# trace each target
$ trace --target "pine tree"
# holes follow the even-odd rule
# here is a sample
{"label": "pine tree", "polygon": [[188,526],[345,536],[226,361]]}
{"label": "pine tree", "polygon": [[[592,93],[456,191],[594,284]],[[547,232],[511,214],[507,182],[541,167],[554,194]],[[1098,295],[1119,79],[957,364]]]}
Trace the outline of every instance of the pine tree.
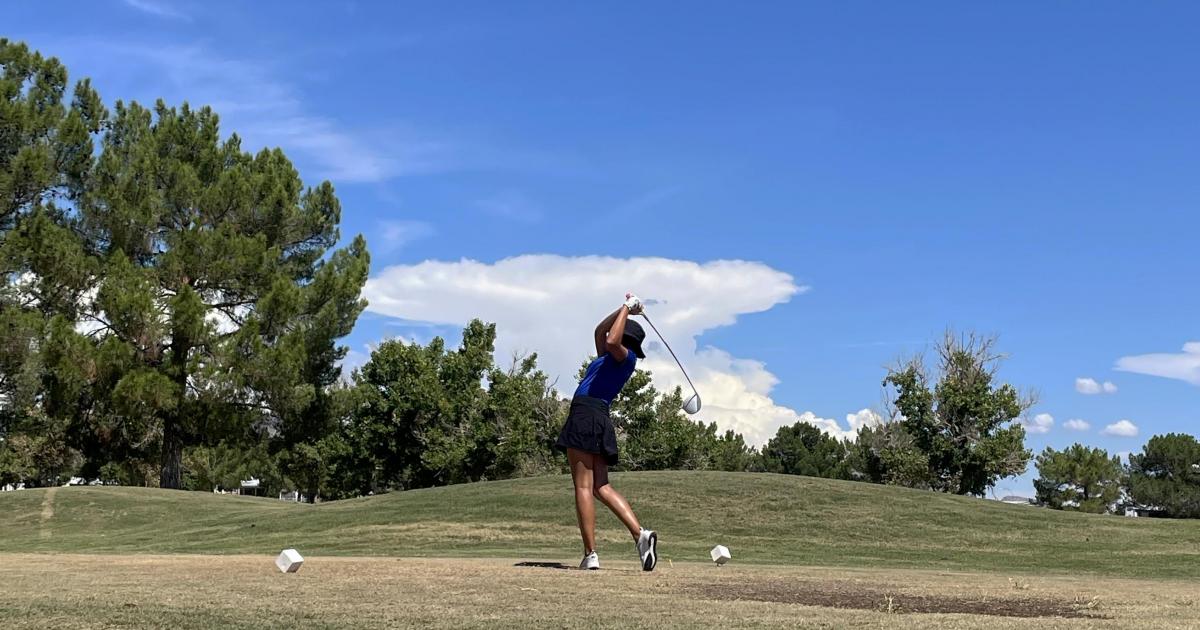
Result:
{"label": "pine tree", "polygon": [[78,467],[79,452],[71,446],[71,418],[56,416],[46,408],[55,404],[44,395],[54,366],[46,364],[47,338],[56,329],[69,328],[78,316],[77,303],[91,284],[94,266],[77,235],[77,207],[88,182],[94,147],[92,137],[103,126],[107,113],[86,79],[75,85],[68,103],[66,70],[56,59],[46,58],[22,45],[0,38],[0,274],[0,478],[34,484],[55,483]]}
{"label": "pine tree", "polygon": [[1069,509],[1093,513],[1104,513],[1110,510],[1120,498],[1125,475],[1125,468],[1118,457],[1109,455],[1104,449],[1087,447],[1077,443],[1060,452],[1048,447],[1035,460],[1040,477],[1034,481],[1037,504],[1057,509]]}
{"label": "pine tree", "polygon": [[329,182],[305,189],[296,170],[280,150],[263,150],[254,156],[242,151],[238,135],[220,139],[217,115],[209,109],[172,108],[159,101],[153,113],[137,104],[118,103],[104,137],[92,180],[79,208],[87,246],[104,265],[97,295],[87,312],[99,324],[101,344],[112,344],[123,358],[112,397],[127,417],[139,416],[160,432],[161,488],[180,488],[183,446],[223,437],[228,418],[261,423],[288,448],[319,439],[329,426],[324,390],[336,380],[337,364],[346,352],[334,340],[349,333],[364,304],[358,297],[368,271],[368,255],[361,235],[345,249],[329,252],[339,238],[340,205]]}
{"label": "pine tree", "polygon": [[1142,452],[1130,456],[1128,487],[1130,497],[1136,504],[1172,518],[1200,518],[1200,440],[1191,435],[1171,433],[1153,436],[1143,448]]}
{"label": "pine tree", "polygon": [[823,432],[820,428],[808,423],[798,422],[791,426],[783,426],[761,451],[764,469],[768,472],[840,479],[846,479],[850,476],[847,460],[847,445],[840,440]]}
{"label": "pine tree", "polygon": [[[43,59],[23,46],[0,40],[0,130],[0,260],[4,265],[0,323],[17,337],[0,351],[1,387],[11,384],[13,394],[5,398],[5,415],[41,416],[49,426],[64,427],[94,468],[113,461],[154,460],[162,488],[180,488],[184,446],[244,437],[251,430],[267,435],[283,461],[313,448],[335,427],[337,413],[328,393],[345,352],[335,341],[349,333],[365,304],[359,297],[370,262],[361,236],[335,252],[341,208],[329,181],[308,189],[280,149],[246,153],[237,134],[222,139],[217,115],[210,108],[170,107],[160,101],[152,110],[119,101],[109,113],[86,81],[76,84],[69,107],[64,104],[67,71],[56,61]],[[18,409],[17,384],[33,381],[38,392],[36,414]]]}

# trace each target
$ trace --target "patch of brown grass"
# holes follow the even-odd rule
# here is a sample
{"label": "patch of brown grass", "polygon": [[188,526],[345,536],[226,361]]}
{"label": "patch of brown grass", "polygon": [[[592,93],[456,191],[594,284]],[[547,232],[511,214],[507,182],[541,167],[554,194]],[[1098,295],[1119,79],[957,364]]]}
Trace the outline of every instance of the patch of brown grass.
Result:
{"label": "patch of brown grass", "polygon": [[1061,599],[995,597],[976,598],[940,595],[933,593],[892,593],[841,582],[796,585],[786,581],[763,581],[738,584],[708,584],[697,586],[693,592],[710,599],[739,601],[744,600],[813,606],[841,609],[876,610],[893,614],[904,613],[943,613],[1025,618],[1051,617],[1068,618],[1104,618],[1078,598]]}

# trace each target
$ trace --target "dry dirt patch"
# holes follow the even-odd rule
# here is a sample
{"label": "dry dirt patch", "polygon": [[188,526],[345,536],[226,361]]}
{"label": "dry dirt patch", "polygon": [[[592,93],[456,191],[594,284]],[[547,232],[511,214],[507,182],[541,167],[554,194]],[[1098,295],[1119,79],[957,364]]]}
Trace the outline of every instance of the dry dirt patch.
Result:
{"label": "dry dirt patch", "polygon": [[1106,619],[1092,609],[1095,601],[1061,600],[1038,598],[970,598],[929,594],[897,593],[863,588],[855,584],[840,582],[791,584],[785,583],[760,583],[750,582],[737,584],[721,583],[706,584],[687,588],[689,592],[709,599],[731,601],[754,601],[845,609],[869,610],[892,613],[948,613],[1025,618],[1052,617]]}

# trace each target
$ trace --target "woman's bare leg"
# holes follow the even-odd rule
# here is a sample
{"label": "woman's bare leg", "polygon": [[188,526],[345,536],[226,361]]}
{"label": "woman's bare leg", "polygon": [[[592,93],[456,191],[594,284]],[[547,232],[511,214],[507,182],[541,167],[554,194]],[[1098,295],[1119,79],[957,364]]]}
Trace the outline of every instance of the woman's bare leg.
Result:
{"label": "woman's bare leg", "polygon": [[594,477],[602,479],[604,484],[594,489],[594,495],[616,515],[628,529],[635,540],[639,538],[641,527],[631,507],[624,497],[607,482],[607,462],[601,457],[597,455],[594,459]]}
{"label": "woman's bare leg", "polygon": [[593,497],[593,455],[576,449],[568,449],[567,453],[575,491],[575,499],[578,523],[584,546],[584,553],[587,554],[595,550],[595,511]]}

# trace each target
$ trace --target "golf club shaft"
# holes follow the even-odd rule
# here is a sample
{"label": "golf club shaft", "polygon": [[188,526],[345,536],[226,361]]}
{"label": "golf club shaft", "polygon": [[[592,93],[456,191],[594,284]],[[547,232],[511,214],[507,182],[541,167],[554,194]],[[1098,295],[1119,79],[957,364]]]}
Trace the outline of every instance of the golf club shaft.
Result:
{"label": "golf club shaft", "polygon": [[698,395],[698,391],[688,375],[682,364],[669,345],[650,319],[644,310],[641,315],[646,320],[667,349],[676,362],[692,389],[694,394]]}

